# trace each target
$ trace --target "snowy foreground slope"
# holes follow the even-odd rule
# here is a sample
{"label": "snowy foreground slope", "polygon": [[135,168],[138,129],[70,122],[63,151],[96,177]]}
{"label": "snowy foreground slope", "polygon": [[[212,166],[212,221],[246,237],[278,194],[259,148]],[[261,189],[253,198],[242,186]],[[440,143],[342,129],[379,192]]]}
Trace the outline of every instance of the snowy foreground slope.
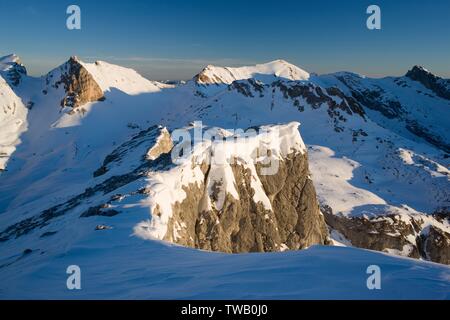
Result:
{"label": "snowy foreground slope", "polygon": [[[252,67],[228,68],[209,66],[185,84],[174,86],[147,80],[132,70],[102,62],[85,63],[74,57],[42,78],[29,77],[16,56],[2,58],[3,89],[23,105],[25,125],[11,137],[2,126],[0,133],[13,140],[5,170],[0,175],[0,298],[399,298],[449,299],[450,287],[450,237],[448,211],[450,200],[448,133],[450,114],[447,82],[418,67],[399,78],[371,79],[349,73],[315,76],[282,60]],[[233,137],[233,129],[261,128],[282,129],[281,139],[264,142],[263,136],[256,136],[248,148],[225,149],[223,157],[237,159],[236,165],[207,166],[203,163],[173,163],[169,153],[176,142],[169,135],[176,129],[196,130],[195,121],[202,121],[205,130],[216,127],[223,137]],[[279,175],[268,178],[261,175],[255,146],[263,143],[281,163]],[[68,265],[80,265],[82,272],[82,290],[77,292],[66,290],[66,271]],[[367,266],[379,265],[382,272],[382,291],[371,291],[366,288]],[[188,161],[205,159],[212,149],[209,143],[197,145]],[[195,248],[228,252],[243,252],[235,255],[209,252],[167,244],[159,239]],[[250,251],[285,251],[274,253],[243,253]],[[334,244],[339,246],[310,246],[313,244]],[[14,124],[14,118],[5,118],[8,125]],[[297,216],[308,217],[294,223]],[[385,253],[359,249],[355,247],[377,250]]]}
{"label": "snowy foreground slope", "polygon": [[[220,253],[203,252],[192,249],[170,246],[156,242],[150,242],[129,236],[127,229],[119,229],[114,233],[104,234],[96,233],[46,263],[42,263],[31,256],[23,259],[14,269],[10,268],[3,271],[0,298],[17,299],[97,299],[101,298],[118,299],[450,299],[450,267],[353,248],[337,247],[312,247],[306,250],[277,253],[227,255]],[[66,268],[75,263],[80,266],[82,273],[81,291],[68,291],[66,285]],[[381,290],[367,290],[367,267],[374,264],[381,267]]]}

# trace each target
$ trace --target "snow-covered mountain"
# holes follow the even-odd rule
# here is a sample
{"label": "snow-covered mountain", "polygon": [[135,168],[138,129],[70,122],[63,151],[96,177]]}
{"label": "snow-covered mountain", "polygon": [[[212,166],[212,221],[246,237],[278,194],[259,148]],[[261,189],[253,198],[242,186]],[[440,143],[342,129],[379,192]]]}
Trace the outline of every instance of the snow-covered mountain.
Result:
{"label": "snow-covered mountain", "polygon": [[203,85],[218,84],[216,85],[225,84],[230,84],[238,80],[244,80],[251,79],[265,81],[275,80],[280,78],[288,80],[308,80],[310,77],[309,73],[283,60],[276,60],[268,63],[252,66],[234,68],[228,67],[220,67],[209,65],[205,68],[197,75],[195,77],[196,82]]}
{"label": "snow-covered mountain", "polygon": [[[129,295],[116,295],[123,297],[146,297],[142,285],[132,280],[138,277],[149,285],[161,276],[160,270],[172,264],[179,271],[185,267],[203,273],[209,270],[205,264],[222,266],[211,278],[218,285],[231,275],[219,270],[261,270],[248,281],[235,279],[249,290],[248,296],[231,295],[227,290],[216,297],[305,297],[308,291],[294,289],[302,277],[286,277],[294,287],[282,293],[275,290],[257,294],[257,282],[272,276],[273,269],[285,273],[291,263],[304,263],[310,258],[326,269],[344,267],[361,272],[364,278],[367,265],[388,263],[388,278],[400,280],[395,274],[401,269],[412,273],[415,280],[411,286],[438,286],[440,290],[423,292],[415,297],[449,297],[449,267],[359,250],[358,247],[450,265],[450,189],[448,137],[449,117],[448,81],[416,66],[403,77],[374,79],[346,72],[317,76],[281,60],[251,67],[227,68],[208,66],[190,81],[176,85],[149,81],[132,70],[102,62],[86,63],[74,57],[42,77],[34,78],[20,72],[20,80],[3,84],[8,100],[17,99],[23,126],[12,136],[4,129],[16,122],[11,116],[6,117],[0,131],[11,146],[5,171],[0,174],[0,276],[5,288],[0,295],[7,297],[44,297],[32,275],[37,274],[54,285],[65,276],[58,268],[69,262],[86,266],[92,280],[89,286],[104,284],[113,277],[133,284]],[[212,129],[222,139],[232,139],[217,149],[212,141],[195,144],[181,162],[173,162],[172,153],[184,144],[170,135],[181,128],[191,137],[200,125],[201,136]],[[284,251],[303,249],[315,244],[335,244],[299,252],[258,255],[227,256],[164,245],[160,240],[194,248],[225,252]],[[173,288],[158,286],[161,297],[201,297],[202,284],[176,296],[184,282],[175,281]],[[261,175],[261,150],[268,158],[275,157],[280,165],[275,175]],[[261,131],[240,147],[233,142],[249,130]],[[4,73],[18,64],[16,57],[4,59]],[[212,154],[227,161],[218,165],[205,162]],[[52,291],[51,297],[67,296],[63,287]],[[93,290],[84,297],[101,297],[101,291]],[[383,295],[371,297],[396,297],[392,288]],[[99,260],[118,267],[95,266]],[[187,276],[182,272],[174,270],[174,278]],[[0,109],[10,103],[0,97]],[[337,273],[329,281],[342,282]],[[258,269],[262,262],[274,267]],[[146,256],[152,261],[147,269]],[[125,260],[128,266],[116,266]],[[356,279],[358,275],[342,274]]]}
{"label": "snow-covered mountain", "polygon": [[0,155],[0,171],[5,169],[10,156],[16,150],[16,146],[20,143],[20,135],[27,129],[27,110],[20,99],[11,88],[0,74]]}
{"label": "snow-covered mountain", "polygon": [[27,73],[25,66],[21,62],[17,55],[12,54],[0,58],[0,73],[11,85],[16,86],[20,83],[22,76],[25,76]]}

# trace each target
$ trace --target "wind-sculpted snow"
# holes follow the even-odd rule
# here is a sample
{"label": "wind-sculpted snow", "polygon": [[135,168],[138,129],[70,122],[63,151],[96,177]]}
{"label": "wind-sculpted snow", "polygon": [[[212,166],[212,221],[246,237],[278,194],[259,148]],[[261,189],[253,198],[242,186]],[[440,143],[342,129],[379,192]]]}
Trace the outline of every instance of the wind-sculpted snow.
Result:
{"label": "wind-sculpted snow", "polygon": [[[218,253],[211,253],[153,242],[144,241],[134,237],[129,237],[126,219],[117,220],[114,230],[94,233],[81,239],[50,263],[41,263],[40,252],[36,251],[19,259],[14,268],[2,268],[2,283],[1,298],[18,299],[195,299],[336,299],[450,299],[450,267],[409,259],[390,256],[382,253],[351,248],[314,246],[306,250],[275,253],[230,255]],[[82,290],[69,291],[66,287],[66,267],[76,262],[82,269]],[[366,269],[371,265],[377,265],[382,269],[381,290],[368,290]]]}

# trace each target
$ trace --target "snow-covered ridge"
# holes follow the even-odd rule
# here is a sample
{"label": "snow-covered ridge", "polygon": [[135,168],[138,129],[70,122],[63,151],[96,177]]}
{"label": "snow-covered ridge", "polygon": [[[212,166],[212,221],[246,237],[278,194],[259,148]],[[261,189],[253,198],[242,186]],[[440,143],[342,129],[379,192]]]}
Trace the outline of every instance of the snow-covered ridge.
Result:
{"label": "snow-covered ridge", "polygon": [[14,54],[11,54],[6,56],[0,57],[0,71],[5,71],[9,69],[13,65],[17,63],[18,64],[20,64],[20,60],[18,56]]}
{"label": "snow-covered ridge", "polygon": [[26,130],[27,126],[27,110],[20,99],[13,91],[6,81],[0,75],[0,129],[1,127],[0,136],[0,171],[5,169],[10,156],[16,149],[16,145],[20,143],[19,137],[22,132]]}
{"label": "snow-covered ridge", "polygon": [[252,78],[256,80],[260,80],[264,82],[269,78],[272,80],[275,78],[282,78],[290,80],[307,80],[310,78],[310,74],[296,66],[283,60],[276,60],[271,62],[263,64],[259,64],[254,66],[236,67],[238,68],[226,67],[221,67],[209,65],[200,73],[195,78],[197,83],[206,85],[209,84],[230,84],[237,80],[243,80]]}
{"label": "snow-covered ridge", "polygon": [[80,64],[90,73],[101,88],[105,92],[113,90],[114,88],[129,94],[135,94],[158,91],[162,88],[167,87],[171,86],[154,81],[151,81],[141,76],[139,73],[132,69],[119,66],[102,61],[97,61],[93,63],[87,63],[80,61]]}
{"label": "snow-covered ridge", "polygon": [[[282,125],[264,126],[258,127],[258,134],[238,133],[231,135],[226,134],[226,139],[212,141],[207,139],[195,144],[191,152],[181,160],[177,160],[178,165],[170,170],[153,172],[148,176],[147,183],[151,195],[142,203],[146,206],[150,207],[152,218],[150,222],[144,222],[136,226],[135,230],[136,234],[145,238],[163,239],[166,235],[169,221],[172,216],[173,205],[180,203],[188,196],[186,189],[192,185],[200,187],[204,183],[209,197],[206,198],[200,211],[213,209],[221,210],[227,195],[231,195],[234,199],[239,200],[236,182],[233,173],[232,165],[237,162],[252,173],[251,186],[255,192],[253,196],[255,203],[261,202],[267,210],[272,210],[270,201],[264,191],[256,167],[258,163],[268,165],[267,171],[260,170],[259,174],[276,174],[277,166],[277,161],[282,161],[289,155],[306,153],[306,148],[298,129],[301,123],[295,122]],[[205,165],[209,165],[208,173],[203,169]],[[172,157],[177,149],[176,145]]]}
{"label": "snow-covered ridge", "polygon": [[134,95],[142,93],[159,91],[160,88],[169,87],[169,85],[162,84],[157,82],[146,79],[133,69],[127,68],[101,61],[97,61],[93,63],[88,63],[84,62],[74,55],[66,62],[49,72],[46,76],[50,83],[61,81],[62,76],[70,76],[71,67],[77,65],[87,71],[87,72],[104,93],[112,91],[115,89],[130,95]]}

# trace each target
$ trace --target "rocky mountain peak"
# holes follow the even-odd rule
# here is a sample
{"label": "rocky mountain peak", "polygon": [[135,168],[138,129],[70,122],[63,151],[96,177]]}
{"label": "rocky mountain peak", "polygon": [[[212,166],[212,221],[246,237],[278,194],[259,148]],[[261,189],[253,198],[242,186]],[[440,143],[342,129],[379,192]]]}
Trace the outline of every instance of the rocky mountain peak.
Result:
{"label": "rocky mountain peak", "polygon": [[409,70],[408,71],[405,76],[410,78],[412,79],[416,79],[422,77],[435,77],[431,72],[422,66],[420,65],[415,65]]}
{"label": "rocky mountain peak", "polygon": [[14,54],[11,54],[0,58],[0,73],[4,74],[5,78],[11,86],[15,86],[19,85],[23,76],[27,74],[26,68],[25,67],[18,56]]}
{"label": "rocky mountain peak", "polygon": [[435,75],[423,67],[418,65],[417,65],[407,72],[405,76],[411,79],[411,80],[419,82],[427,88],[434,92],[438,96],[445,99],[450,100],[450,81],[441,78]]}
{"label": "rocky mountain peak", "polygon": [[70,63],[71,62],[77,63],[80,62],[80,58],[79,60],[78,56],[74,56],[76,55],[72,56],[69,58]]}
{"label": "rocky mountain peak", "polygon": [[65,90],[65,94],[61,102],[61,107],[70,107],[74,109],[90,102],[100,101],[104,100],[104,93],[100,86],[96,81],[93,76],[85,67],[81,60],[79,60],[77,56],[72,56],[69,60],[58,68],[49,73],[46,78],[47,85],[57,89],[61,86],[63,86]]}

